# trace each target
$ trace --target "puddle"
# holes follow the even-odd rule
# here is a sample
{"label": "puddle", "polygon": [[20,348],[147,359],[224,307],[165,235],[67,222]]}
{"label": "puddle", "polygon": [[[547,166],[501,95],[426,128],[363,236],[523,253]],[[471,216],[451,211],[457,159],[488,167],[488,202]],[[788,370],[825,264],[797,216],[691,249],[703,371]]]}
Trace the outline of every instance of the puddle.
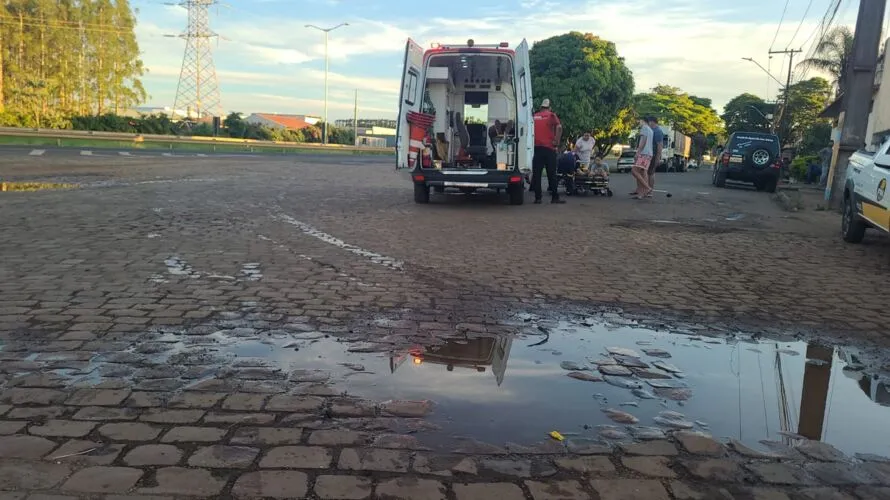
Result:
{"label": "puddle", "polygon": [[73,189],[79,186],[74,184],[64,183],[31,182],[0,182],[0,192],[29,192],[47,190]]}
{"label": "puddle", "polygon": [[[337,391],[379,402],[391,400],[430,400],[435,404],[426,419],[438,429],[427,429],[417,435],[422,444],[438,449],[452,449],[460,436],[496,445],[541,443],[554,430],[570,439],[615,442],[636,439],[651,439],[679,429],[694,429],[724,440],[735,439],[751,447],[766,450],[771,446],[763,440],[791,444],[801,436],[832,444],[848,454],[865,453],[890,456],[890,440],[876,438],[885,434],[890,415],[890,379],[862,363],[856,350],[826,348],[813,344],[737,336],[726,339],[701,335],[708,329],[674,328],[684,333],[659,332],[615,315],[576,322],[537,322],[529,315],[512,322],[528,332],[514,337],[465,338],[424,347],[419,345],[391,353],[381,353],[389,344],[355,344],[329,337],[306,324],[287,324],[272,330],[279,314],[223,312],[223,321],[186,331],[169,330],[153,334],[124,350],[98,356],[77,371],[54,371],[83,383],[99,383],[103,377],[130,377],[142,384],[158,384],[154,390],[179,390],[212,377],[271,384],[330,384]],[[154,365],[134,372],[130,363]],[[71,360],[60,360],[61,368],[72,367]]]}

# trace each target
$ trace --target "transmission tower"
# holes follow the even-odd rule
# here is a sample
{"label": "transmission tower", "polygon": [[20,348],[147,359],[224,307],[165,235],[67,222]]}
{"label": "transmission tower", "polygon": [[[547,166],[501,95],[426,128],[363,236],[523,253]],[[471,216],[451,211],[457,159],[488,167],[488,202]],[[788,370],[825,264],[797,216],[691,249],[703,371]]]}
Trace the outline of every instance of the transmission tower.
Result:
{"label": "transmission tower", "polygon": [[188,116],[200,118],[207,116],[220,116],[222,111],[217,76],[212,54],[211,39],[216,38],[217,34],[211,30],[208,10],[210,6],[216,4],[218,0],[183,0],[179,5],[188,10],[188,30],[177,36],[186,40],[186,43],[174,106],[174,110],[185,110]]}

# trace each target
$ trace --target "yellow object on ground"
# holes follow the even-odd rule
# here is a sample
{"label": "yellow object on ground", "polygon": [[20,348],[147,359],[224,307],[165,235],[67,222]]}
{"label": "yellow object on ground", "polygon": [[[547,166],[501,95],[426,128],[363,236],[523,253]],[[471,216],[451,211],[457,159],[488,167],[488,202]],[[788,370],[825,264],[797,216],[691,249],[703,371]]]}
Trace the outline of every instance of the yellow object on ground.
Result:
{"label": "yellow object on ground", "polygon": [[549,434],[550,437],[558,441],[562,441],[565,439],[564,438],[559,432],[555,431],[551,431]]}

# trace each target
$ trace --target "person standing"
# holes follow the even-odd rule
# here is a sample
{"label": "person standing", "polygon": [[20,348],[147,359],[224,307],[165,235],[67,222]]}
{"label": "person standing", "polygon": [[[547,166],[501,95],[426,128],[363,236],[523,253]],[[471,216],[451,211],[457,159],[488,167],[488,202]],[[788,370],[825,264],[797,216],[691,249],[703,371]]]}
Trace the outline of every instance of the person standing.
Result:
{"label": "person standing", "polygon": [[653,132],[652,141],[652,156],[648,170],[648,184],[650,189],[654,189],[655,176],[656,168],[661,162],[664,143],[664,134],[658,123],[658,119],[655,117],[650,117],[648,123]]}
{"label": "person standing", "polygon": [[824,189],[827,185],[827,180],[830,168],[830,166],[833,154],[833,141],[829,141],[828,145],[820,150],[818,154],[822,170],[819,182],[819,187]]}
{"label": "person standing", "polygon": [[575,152],[581,164],[582,170],[586,171],[590,164],[591,158],[595,147],[596,141],[589,132],[585,132],[575,143]]}
{"label": "person standing", "polygon": [[644,197],[651,197],[651,188],[648,183],[649,169],[651,163],[653,152],[653,131],[649,124],[650,120],[647,116],[639,120],[640,127],[638,144],[633,167],[632,168],[632,174],[637,182],[637,189],[633,194],[635,199],[641,199]]}
{"label": "person standing", "polygon": [[543,99],[540,109],[534,116],[534,125],[535,143],[532,176],[532,188],[535,194],[535,204],[542,204],[542,172],[546,168],[548,180],[548,189],[551,193],[551,203],[566,203],[559,198],[556,175],[557,159],[557,148],[561,142],[562,136],[562,125],[557,115],[550,110],[550,99]]}

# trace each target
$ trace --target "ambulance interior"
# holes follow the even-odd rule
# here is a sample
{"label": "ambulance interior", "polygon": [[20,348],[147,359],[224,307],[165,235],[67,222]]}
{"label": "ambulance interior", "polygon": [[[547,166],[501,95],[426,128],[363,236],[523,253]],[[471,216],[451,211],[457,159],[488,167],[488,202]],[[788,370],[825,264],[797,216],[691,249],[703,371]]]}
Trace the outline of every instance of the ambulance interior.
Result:
{"label": "ambulance interior", "polygon": [[[437,167],[452,168],[479,168],[495,170],[508,170],[513,168],[515,162],[517,102],[513,84],[513,70],[512,59],[506,54],[464,54],[437,54],[430,58],[426,72],[426,79],[424,107],[435,114],[432,152],[434,163]],[[489,131],[493,126],[496,133],[494,141],[490,140]]]}

